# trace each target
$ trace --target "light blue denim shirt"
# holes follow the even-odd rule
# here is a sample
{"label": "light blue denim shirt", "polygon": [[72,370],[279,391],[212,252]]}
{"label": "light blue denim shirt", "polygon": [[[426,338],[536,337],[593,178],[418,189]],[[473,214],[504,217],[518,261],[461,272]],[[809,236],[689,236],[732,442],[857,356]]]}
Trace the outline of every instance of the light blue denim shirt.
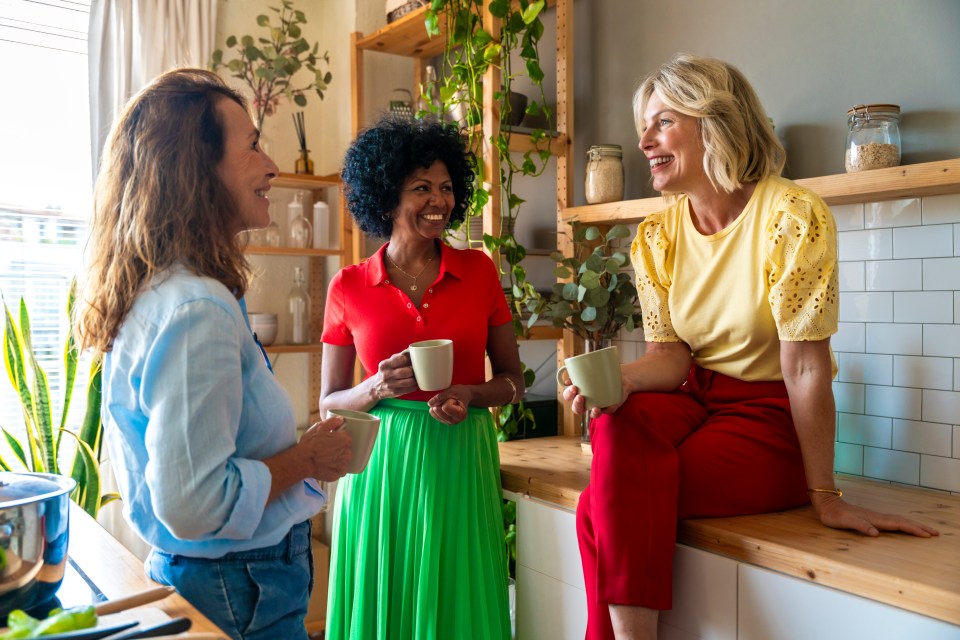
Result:
{"label": "light blue denim shirt", "polygon": [[327,498],[304,482],[298,484],[267,505],[272,476],[262,460],[291,447],[296,441],[294,416],[288,395],[269,370],[250,330],[242,300],[238,302],[225,286],[215,280],[196,276],[180,266],[161,275],[137,297],[103,363],[103,408],[106,439],[120,485],[125,516],[142,538],[165,552],[194,557],[216,558],[228,553],[277,545],[294,524],[304,521],[320,510]]}

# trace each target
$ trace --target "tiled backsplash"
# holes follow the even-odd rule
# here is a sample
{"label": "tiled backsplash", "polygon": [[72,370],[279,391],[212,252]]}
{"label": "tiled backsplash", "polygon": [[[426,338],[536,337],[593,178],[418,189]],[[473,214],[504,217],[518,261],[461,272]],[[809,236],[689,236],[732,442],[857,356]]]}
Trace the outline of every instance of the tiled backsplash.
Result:
{"label": "tiled backsplash", "polygon": [[[832,206],[839,232],[840,330],[832,339],[840,370],[834,385],[837,413],[836,471],[960,494],[960,194],[871,203]],[[642,330],[629,334],[623,332],[618,343],[623,361],[630,361],[643,353]]]}

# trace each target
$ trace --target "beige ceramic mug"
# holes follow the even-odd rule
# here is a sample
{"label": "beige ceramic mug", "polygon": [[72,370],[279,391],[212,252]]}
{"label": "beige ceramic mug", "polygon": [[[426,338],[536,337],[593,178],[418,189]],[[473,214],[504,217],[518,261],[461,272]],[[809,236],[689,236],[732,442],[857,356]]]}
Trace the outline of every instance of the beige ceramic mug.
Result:
{"label": "beige ceramic mug", "polygon": [[380,423],[380,418],[365,412],[343,409],[329,409],[328,416],[340,416],[346,419],[342,427],[351,437],[351,450],[352,456],[347,469],[348,473],[359,473],[363,471],[368,462],[379,431]]}
{"label": "beige ceramic mug", "polygon": [[566,371],[572,383],[579,388],[581,394],[586,400],[587,410],[593,407],[603,408],[619,404],[622,400],[622,386],[619,353],[616,345],[564,359],[565,366],[561,366],[557,372],[557,384],[564,385],[562,374]]}
{"label": "beige ceramic mug", "polygon": [[437,391],[449,388],[452,382],[453,364],[453,341],[448,339],[436,339],[412,343],[406,351],[410,356],[415,377],[419,388],[425,391]]}

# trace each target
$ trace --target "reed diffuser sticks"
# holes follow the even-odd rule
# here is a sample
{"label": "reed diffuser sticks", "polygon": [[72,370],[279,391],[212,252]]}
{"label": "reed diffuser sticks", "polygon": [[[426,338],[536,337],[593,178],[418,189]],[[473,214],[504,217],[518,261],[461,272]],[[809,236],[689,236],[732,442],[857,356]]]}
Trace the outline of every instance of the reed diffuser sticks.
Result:
{"label": "reed diffuser sticks", "polygon": [[306,143],[305,130],[304,114],[303,111],[292,114],[300,148],[300,150],[304,152],[308,151]]}
{"label": "reed diffuser sticks", "polygon": [[295,173],[313,175],[313,162],[309,157],[309,151],[307,148],[305,130],[304,114],[302,111],[292,114],[300,148],[299,158],[295,162]]}

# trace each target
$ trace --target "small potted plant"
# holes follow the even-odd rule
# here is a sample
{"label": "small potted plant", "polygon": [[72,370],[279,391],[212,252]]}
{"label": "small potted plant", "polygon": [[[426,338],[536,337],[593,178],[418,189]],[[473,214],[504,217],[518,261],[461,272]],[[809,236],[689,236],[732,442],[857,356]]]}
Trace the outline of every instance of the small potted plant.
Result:
{"label": "small potted plant", "polygon": [[550,295],[528,303],[531,314],[527,326],[531,326],[541,318],[552,320],[553,327],[568,329],[584,340],[587,351],[605,348],[624,326],[631,332],[641,323],[637,292],[631,274],[621,271],[628,261],[627,253],[617,248],[617,240],[631,236],[626,225],[616,225],[604,234],[596,227],[573,223],[573,255],[567,256],[555,251],[551,255],[557,264],[554,273],[561,281],[555,283]]}
{"label": "small potted plant", "polygon": [[[567,256],[557,251],[550,254],[557,265],[554,272],[558,279],[550,294],[528,302],[527,307],[531,314],[527,322],[528,328],[542,318],[550,320],[554,327],[570,330],[584,341],[585,352],[606,348],[624,326],[629,332],[641,325],[641,311],[638,305],[638,297],[632,274],[622,271],[628,262],[628,255],[618,248],[618,240],[631,236],[627,225],[615,225],[604,234],[598,227],[573,223],[572,232],[573,255]],[[584,441],[589,441],[588,431],[584,428]]]}
{"label": "small potted plant", "polygon": [[[314,91],[321,100],[331,80],[331,73],[318,68],[320,61],[329,64],[328,52],[319,55],[319,44],[310,44],[302,35],[301,26],[308,21],[302,11],[294,9],[292,0],[281,0],[281,7],[269,7],[278,17],[279,23],[275,25],[267,15],[258,15],[255,22],[266,31],[265,36],[244,35],[239,38],[231,34],[226,40],[226,48],[235,48],[238,57],[224,62],[224,50],[218,49],[213,52],[211,67],[215,72],[225,67],[232,77],[240,79],[251,89],[258,128],[262,131],[265,117],[273,114],[282,99],[292,100],[299,108],[307,105],[307,92]],[[309,72],[310,82],[296,88],[291,82],[303,69]]]}

